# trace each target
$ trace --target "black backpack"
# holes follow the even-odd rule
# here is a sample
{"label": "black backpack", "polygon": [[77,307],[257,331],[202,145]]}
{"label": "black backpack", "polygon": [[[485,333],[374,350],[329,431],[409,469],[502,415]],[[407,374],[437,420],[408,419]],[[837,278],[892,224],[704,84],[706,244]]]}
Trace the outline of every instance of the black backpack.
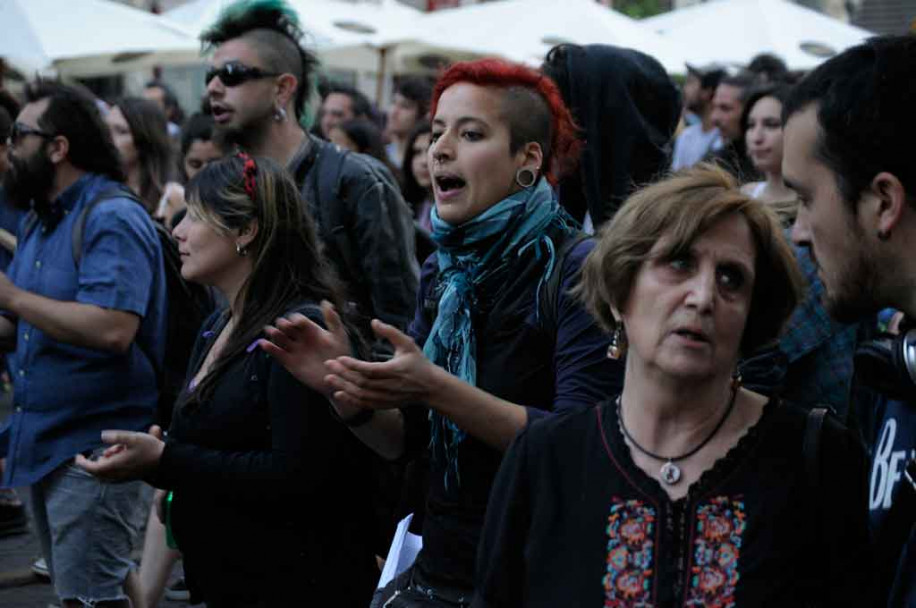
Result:
{"label": "black backpack", "polygon": [[[163,365],[159,366],[154,358],[138,343],[144,353],[152,363],[156,373],[159,397],[155,422],[167,430],[170,423],[173,406],[182,388],[193,347],[202,323],[215,310],[215,301],[211,291],[206,287],[185,281],[181,275],[181,261],[176,242],[167,228],[158,222],[153,221],[162,251],[168,302],[165,356]],[[73,224],[71,236],[73,260],[78,269],[81,259],[84,230],[90,213],[99,203],[116,198],[127,198],[142,206],[141,200],[124,186],[116,186],[102,190],[83,209]],[[25,221],[23,235],[27,234],[37,224],[38,216],[32,210]]]}

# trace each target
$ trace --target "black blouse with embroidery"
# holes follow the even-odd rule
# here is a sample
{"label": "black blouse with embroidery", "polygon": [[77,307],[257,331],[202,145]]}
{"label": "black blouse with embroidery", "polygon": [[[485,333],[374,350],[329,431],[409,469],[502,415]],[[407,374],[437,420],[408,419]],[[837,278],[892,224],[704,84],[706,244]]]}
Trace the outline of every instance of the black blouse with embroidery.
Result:
{"label": "black blouse with embroidery", "polygon": [[673,502],[656,481],[635,465],[621,434],[614,401],[534,423],[510,446],[492,493],[478,559],[477,606],[576,607],[659,607],[868,606],[871,564],[867,528],[865,455],[854,436],[832,420],[825,424],[821,440],[821,475],[819,497],[811,489],[802,452],[806,415],[802,409],[771,400],[759,421],[730,451],[692,485],[687,496]]}

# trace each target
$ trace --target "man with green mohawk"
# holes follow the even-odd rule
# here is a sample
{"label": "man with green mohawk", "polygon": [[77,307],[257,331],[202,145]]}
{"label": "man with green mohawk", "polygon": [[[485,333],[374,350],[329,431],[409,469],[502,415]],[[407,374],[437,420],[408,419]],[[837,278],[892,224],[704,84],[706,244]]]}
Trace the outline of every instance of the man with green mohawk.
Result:
{"label": "man with green mohawk", "polygon": [[318,60],[300,44],[303,33],[297,13],[282,0],[240,0],[225,8],[215,23],[200,36],[206,51],[212,51],[207,72],[207,91],[218,135],[227,144],[240,148],[255,156],[265,156],[289,168],[317,224],[327,257],[346,286],[351,312],[377,358],[388,354],[388,347],[375,341],[368,322],[374,317],[404,330],[411,319],[420,271],[416,262],[412,215],[392,175],[382,164],[367,156],[350,153],[306,133],[300,125]]}

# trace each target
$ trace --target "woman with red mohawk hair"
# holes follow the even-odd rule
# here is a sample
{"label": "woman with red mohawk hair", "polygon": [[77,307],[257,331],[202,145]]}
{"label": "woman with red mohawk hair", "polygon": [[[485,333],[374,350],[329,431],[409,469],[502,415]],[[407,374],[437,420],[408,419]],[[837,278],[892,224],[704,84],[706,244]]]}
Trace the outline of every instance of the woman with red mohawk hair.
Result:
{"label": "woman with red mohawk hair", "polygon": [[558,203],[552,186],[562,172],[575,166],[578,144],[572,119],[554,82],[536,70],[493,59],[453,65],[441,78],[433,91],[431,145],[428,153],[435,201],[431,215],[432,237],[440,249],[424,263],[415,319],[406,335],[375,319],[372,329],[396,348],[392,360],[373,364],[338,354],[348,351],[334,314],[328,314],[326,331],[304,318],[278,320],[277,328],[267,330],[272,342],[262,345],[302,381],[330,396],[341,420],[368,445],[387,458],[408,458],[429,449],[430,474],[423,533],[423,548],[412,567],[375,595],[373,606],[468,606],[473,596],[475,556],[490,489],[505,448],[530,420],[563,409],[592,405],[620,385],[623,368],[605,356],[609,340],[569,291],[584,258],[592,247]]}

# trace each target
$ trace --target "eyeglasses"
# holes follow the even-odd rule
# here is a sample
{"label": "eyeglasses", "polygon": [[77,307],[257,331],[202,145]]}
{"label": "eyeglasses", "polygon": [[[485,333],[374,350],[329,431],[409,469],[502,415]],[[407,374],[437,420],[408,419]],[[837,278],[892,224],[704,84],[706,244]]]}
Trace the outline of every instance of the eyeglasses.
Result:
{"label": "eyeglasses", "polygon": [[14,146],[17,146],[21,139],[29,135],[33,135],[47,139],[52,139],[54,135],[33,127],[24,124],[16,121],[12,126],[9,133],[8,138],[9,143]]}
{"label": "eyeglasses", "polygon": [[250,80],[277,76],[281,75],[279,73],[267,72],[255,67],[250,67],[238,62],[230,62],[225,64],[220,68],[210,67],[207,71],[205,77],[205,85],[209,85],[213,78],[219,77],[223,85],[230,87],[234,87],[242,84]]}

